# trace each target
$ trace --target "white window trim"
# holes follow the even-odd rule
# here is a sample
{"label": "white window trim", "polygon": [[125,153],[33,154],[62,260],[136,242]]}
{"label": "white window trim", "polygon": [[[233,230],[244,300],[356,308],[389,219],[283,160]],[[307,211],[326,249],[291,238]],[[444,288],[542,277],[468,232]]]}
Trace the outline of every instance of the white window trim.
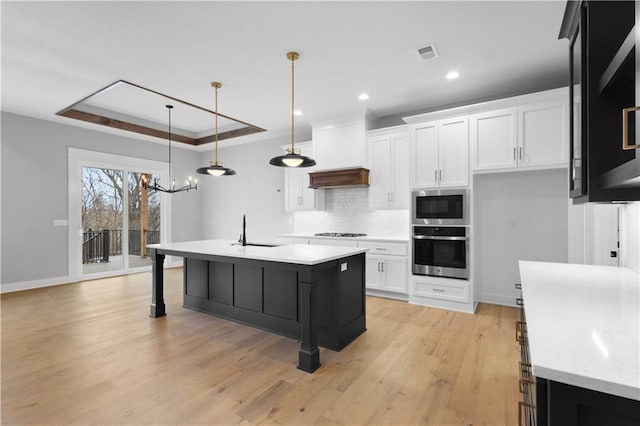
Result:
{"label": "white window trim", "polygon": [[[96,274],[82,274],[82,264],[81,260],[82,246],[81,191],[82,167],[90,167],[120,170],[126,172],[146,173],[159,176],[162,181],[168,181],[169,171],[169,163],[140,158],[79,149],[67,146],[68,172],[68,242],[69,258],[68,269],[70,279],[74,281],[90,278],[99,278],[123,274],[122,271],[112,271]],[[161,243],[171,242],[171,200],[169,194],[160,193],[161,205]],[[123,272],[131,273],[149,269],[149,267],[141,268],[129,268]]]}

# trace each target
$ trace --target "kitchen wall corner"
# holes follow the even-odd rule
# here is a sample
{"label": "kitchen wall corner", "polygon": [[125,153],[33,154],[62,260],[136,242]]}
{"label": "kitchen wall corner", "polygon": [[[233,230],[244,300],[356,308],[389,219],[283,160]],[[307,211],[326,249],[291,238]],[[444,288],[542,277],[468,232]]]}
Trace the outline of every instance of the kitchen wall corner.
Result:
{"label": "kitchen wall corner", "polygon": [[625,266],[637,272],[640,272],[640,202],[634,202],[621,205],[619,211],[619,227],[620,249],[620,265]]}

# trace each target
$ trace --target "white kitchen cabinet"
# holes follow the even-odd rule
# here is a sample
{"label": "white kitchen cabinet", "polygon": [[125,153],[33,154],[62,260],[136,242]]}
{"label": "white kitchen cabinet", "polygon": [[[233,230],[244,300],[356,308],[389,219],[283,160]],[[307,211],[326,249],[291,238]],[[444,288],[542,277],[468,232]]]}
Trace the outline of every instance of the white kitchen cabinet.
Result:
{"label": "white kitchen cabinet", "polygon": [[568,139],[569,135],[568,128],[568,105],[564,103],[550,103],[529,106],[518,109],[518,158],[519,166],[540,168],[554,166],[566,167],[568,162]]}
{"label": "white kitchen cabinet", "polygon": [[440,121],[413,125],[410,132],[411,136],[411,162],[410,166],[411,180],[411,187],[416,188],[468,186],[468,160],[469,140],[468,121],[467,117],[459,117]]}
{"label": "white kitchen cabinet", "polygon": [[351,121],[339,122],[334,124],[318,126],[313,126],[313,135],[314,157],[317,164],[316,169],[321,171],[335,169],[366,166],[366,120],[363,118]]}
{"label": "white kitchen cabinet", "polygon": [[359,241],[357,246],[370,249],[366,255],[366,283],[367,289],[398,293],[407,293],[407,244],[403,243],[391,243],[381,242]]}
{"label": "white kitchen cabinet", "polygon": [[406,126],[399,126],[393,128],[373,131],[369,132],[369,167],[370,171],[369,204],[370,209],[409,209],[409,181],[409,136]]}
{"label": "white kitchen cabinet", "polygon": [[[308,167],[304,168],[284,168],[285,188],[285,211],[291,212],[296,211],[303,211],[324,210],[324,199],[325,195],[324,191],[319,191],[309,188],[309,172],[314,171],[315,167]],[[304,142],[296,144],[296,149],[300,149],[301,156],[312,156],[312,142]],[[291,147],[288,145],[283,147],[283,150]]]}
{"label": "white kitchen cabinet", "polygon": [[472,163],[474,172],[503,171],[566,167],[568,160],[568,106],[561,102],[548,102],[483,113],[471,116]]}
{"label": "white kitchen cabinet", "polygon": [[471,117],[471,137],[473,164],[474,170],[493,170],[517,167],[517,141],[517,113],[515,109],[506,109],[508,110],[493,111],[486,113],[478,114]]}

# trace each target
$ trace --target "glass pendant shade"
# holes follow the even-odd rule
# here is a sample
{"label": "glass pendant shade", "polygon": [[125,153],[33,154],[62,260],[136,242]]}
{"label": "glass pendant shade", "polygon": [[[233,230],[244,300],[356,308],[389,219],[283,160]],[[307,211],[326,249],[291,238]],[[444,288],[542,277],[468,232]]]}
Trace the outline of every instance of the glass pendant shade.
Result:
{"label": "glass pendant shade", "polygon": [[218,99],[217,90],[221,87],[221,83],[217,82],[212,82],[211,85],[215,91],[215,160],[211,162],[209,166],[198,168],[196,172],[199,174],[202,174],[214,176],[224,176],[235,175],[236,173],[233,169],[227,168],[222,166],[222,162],[218,161]]}
{"label": "glass pendant shade", "polygon": [[288,52],[287,57],[291,62],[292,71],[291,72],[291,143],[291,147],[287,149],[287,153],[284,155],[277,156],[271,159],[269,163],[274,166],[295,168],[298,167],[310,167],[316,165],[315,160],[305,156],[296,153],[294,139],[295,117],[295,100],[294,95],[295,91],[294,78],[295,75],[294,70],[294,62],[299,58],[299,54],[296,52]]}

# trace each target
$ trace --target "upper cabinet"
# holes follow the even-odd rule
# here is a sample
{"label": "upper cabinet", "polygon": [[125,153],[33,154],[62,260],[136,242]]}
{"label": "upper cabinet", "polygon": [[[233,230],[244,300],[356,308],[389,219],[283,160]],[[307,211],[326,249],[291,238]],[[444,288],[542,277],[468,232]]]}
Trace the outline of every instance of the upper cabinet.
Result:
{"label": "upper cabinet", "polygon": [[459,117],[439,121],[411,125],[410,129],[411,151],[410,175],[412,188],[448,187],[468,186],[468,152],[469,140],[468,121],[467,117]]}
{"label": "upper cabinet", "polygon": [[406,125],[368,132],[370,181],[369,196],[369,203],[370,209],[409,209],[409,170],[407,166],[409,162],[409,133]]}
{"label": "upper cabinet", "polygon": [[639,2],[619,1],[569,1],[567,5],[559,37],[569,39],[570,59],[570,93],[569,98],[571,107],[570,180],[570,193],[575,203],[586,202],[627,201],[640,200],[640,126],[635,126],[638,103],[640,99],[640,50],[634,47],[640,44],[640,6]]}
{"label": "upper cabinet", "polygon": [[[314,167],[309,168],[284,168],[285,190],[285,211],[293,211],[324,210],[324,191],[319,191],[309,188],[309,173],[314,171]],[[312,146],[311,142],[296,143],[296,148],[300,150],[302,156],[312,156]],[[290,146],[283,146],[283,151]]]}
{"label": "upper cabinet", "polygon": [[366,167],[367,154],[366,147],[366,133],[368,126],[367,116],[349,121],[341,121],[329,124],[313,125],[313,137],[314,155],[317,165],[317,170],[325,170],[355,167]]}
{"label": "upper cabinet", "polygon": [[471,116],[471,125],[472,164],[474,172],[503,171],[514,169],[537,169],[567,167],[568,158],[568,108],[564,99],[558,101],[524,105],[519,107],[475,114]]}

